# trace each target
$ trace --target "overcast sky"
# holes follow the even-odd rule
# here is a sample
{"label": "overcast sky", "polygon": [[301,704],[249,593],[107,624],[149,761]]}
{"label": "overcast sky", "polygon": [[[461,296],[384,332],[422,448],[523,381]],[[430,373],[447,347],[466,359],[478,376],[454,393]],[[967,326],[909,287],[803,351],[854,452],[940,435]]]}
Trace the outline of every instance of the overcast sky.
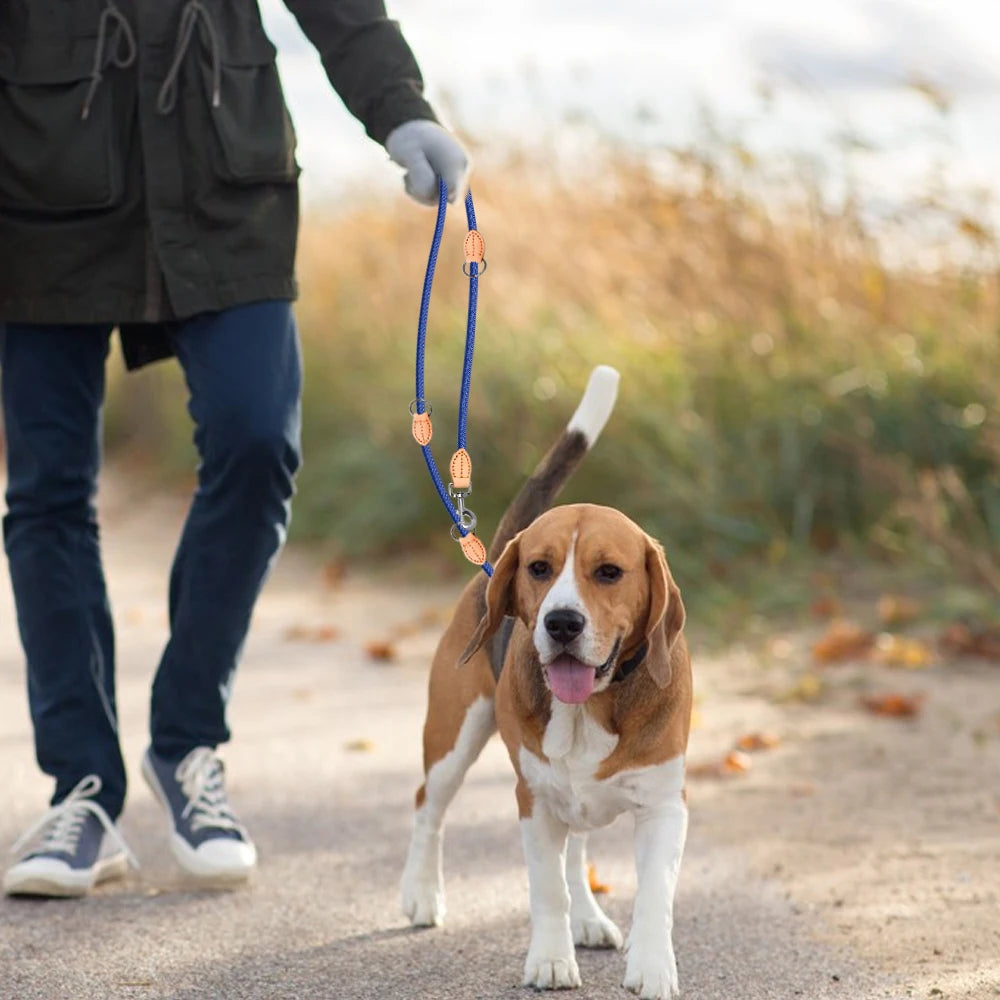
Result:
{"label": "overcast sky", "polygon": [[[690,0],[576,0],[514,0],[479,4],[449,0],[388,0],[389,14],[399,20],[420,62],[432,102],[476,141],[482,155],[556,139],[568,123],[586,121],[610,140],[645,145],[690,143],[701,133],[706,108],[719,130],[762,152],[804,152],[835,160],[836,138],[847,132],[870,149],[860,157],[858,172],[874,187],[919,184],[929,171],[937,171],[957,185],[1000,186],[1000,59],[1000,4],[978,0]],[[278,48],[286,95],[298,130],[305,196],[308,202],[336,199],[345,182],[398,183],[381,150],[365,138],[328,86],[315,53],[280,0],[261,0],[266,26]],[[946,115],[908,82],[930,83],[952,102]]]}

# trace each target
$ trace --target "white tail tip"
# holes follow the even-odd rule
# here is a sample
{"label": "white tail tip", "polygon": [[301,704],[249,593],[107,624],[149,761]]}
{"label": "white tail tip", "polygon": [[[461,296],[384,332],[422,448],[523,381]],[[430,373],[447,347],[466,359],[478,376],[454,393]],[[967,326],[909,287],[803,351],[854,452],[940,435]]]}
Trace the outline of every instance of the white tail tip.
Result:
{"label": "white tail tip", "polygon": [[581,431],[587,440],[588,447],[592,447],[602,431],[614,408],[620,378],[618,370],[606,365],[599,365],[592,371],[582,399],[568,425],[569,432]]}

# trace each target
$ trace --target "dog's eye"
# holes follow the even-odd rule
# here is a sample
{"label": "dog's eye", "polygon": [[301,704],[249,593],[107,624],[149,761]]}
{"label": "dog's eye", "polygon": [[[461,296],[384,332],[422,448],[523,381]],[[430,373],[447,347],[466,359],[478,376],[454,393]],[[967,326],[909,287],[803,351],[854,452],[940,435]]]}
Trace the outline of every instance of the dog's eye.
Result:
{"label": "dog's eye", "polygon": [[537,580],[545,580],[550,576],[552,571],[549,563],[543,560],[536,560],[529,564],[527,568],[530,575]]}
{"label": "dog's eye", "polygon": [[614,564],[606,563],[598,567],[595,573],[595,578],[602,583],[613,583],[619,580],[623,574],[623,570]]}

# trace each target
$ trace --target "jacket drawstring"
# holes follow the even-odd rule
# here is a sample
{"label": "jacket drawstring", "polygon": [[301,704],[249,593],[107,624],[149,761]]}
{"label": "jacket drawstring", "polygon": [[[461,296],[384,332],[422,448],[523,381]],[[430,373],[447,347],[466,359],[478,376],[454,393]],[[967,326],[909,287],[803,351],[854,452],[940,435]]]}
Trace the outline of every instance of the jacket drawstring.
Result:
{"label": "jacket drawstring", "polygon": [[[101,13],[98,26],[98,35],[90,77],[90,81],[80,116],[84,120],[88,119],[94,97],[103,79],[103,71],[109,64],[123,69],[132,65],[137,59],[137,47],[134,33],[130,25],[113,0],[106,0],[106,5]],[[112,42],[108,46],[108,33],[111,22],[115,22],[116,33]]]}
{"label": "jacket drawstring", "polygon": [[221,102],[221,59],[219,41],[216,29],[208,10],[200,0],[189,0],[182,10],[172,62],[158,94],[156,107],[158,112],[163,115],[169,114],[175,107],[177,96],[177,86],[181,65],[200,17],[203,39],[206,34],[211,48],[213,81],[212,106],[219,107]]}

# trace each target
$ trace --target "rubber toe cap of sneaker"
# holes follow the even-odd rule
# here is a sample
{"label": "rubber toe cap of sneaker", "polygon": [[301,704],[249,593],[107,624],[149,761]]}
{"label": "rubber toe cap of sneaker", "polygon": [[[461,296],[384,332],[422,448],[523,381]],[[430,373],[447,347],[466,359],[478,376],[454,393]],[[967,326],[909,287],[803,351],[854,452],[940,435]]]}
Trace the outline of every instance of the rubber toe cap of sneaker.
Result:
{"label": "rubber toe cap of sneaker", "polygon": [[257,854],[254,844],[232,838],[216,837],[203,841],[197,848],[193,848],[177,837],[174,842],[176,855],[182,866],[193,875],[205,878],[230,878],[236,880],[247,878],[256,866]]}
{"label": "rubber toe cap of sneaker", "polygon": [[74,896],[86,894],[95,884],[95,869],[73,869],[65,861],[50,857],[34,857],[15,864],[6,873],[3,880],[3,893],[10,895],[22,895]]}

